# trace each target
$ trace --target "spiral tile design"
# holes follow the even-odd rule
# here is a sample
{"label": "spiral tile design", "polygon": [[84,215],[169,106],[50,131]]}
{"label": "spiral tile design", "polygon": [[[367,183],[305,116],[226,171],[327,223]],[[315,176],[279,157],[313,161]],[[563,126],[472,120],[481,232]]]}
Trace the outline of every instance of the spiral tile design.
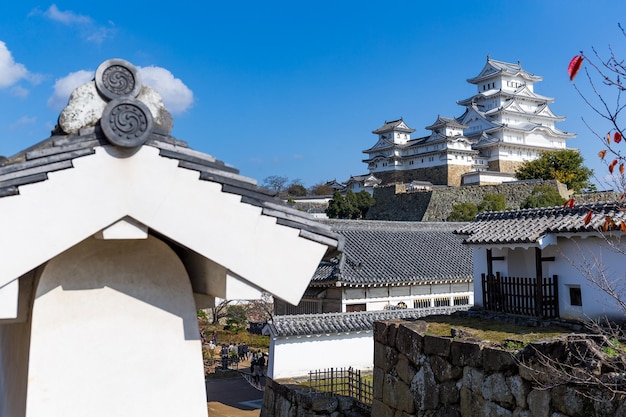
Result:
{"label": "spiral tile design", "polygon": [[145,104],[133,98],[123,98],[113,100],[105,107],[101,121],[101,127],[107,139],[112,143],[116,145],[128,148],[137,147],[143,145],[151,134],[153,126],[153,120],[151,112]]}

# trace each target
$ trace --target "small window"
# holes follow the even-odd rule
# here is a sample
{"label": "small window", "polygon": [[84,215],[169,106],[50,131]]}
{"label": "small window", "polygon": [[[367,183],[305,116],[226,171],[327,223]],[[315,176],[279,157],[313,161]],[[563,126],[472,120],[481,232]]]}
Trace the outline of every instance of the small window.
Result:
{"label": "small window", "polygon": [[570,305],[575,306],[582,306],[582,295],[580,287],[569,287],[570,301]]}
{"label": "small window", "polygon": [[346,305],[346,312],[353,312],[362,311],[366,311],[366,304],[352,304],[350,305]]}

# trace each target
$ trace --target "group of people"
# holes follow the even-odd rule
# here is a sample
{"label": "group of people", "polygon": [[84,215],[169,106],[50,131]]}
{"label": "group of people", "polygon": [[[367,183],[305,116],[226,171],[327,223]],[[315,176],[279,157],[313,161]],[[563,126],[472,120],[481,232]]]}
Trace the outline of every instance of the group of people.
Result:
{"label": "group of people", "polygon": [[202,329],[200,333],[203,345],[207,342],[210,354],[217,354],[221,359],[223,369],[228,369],[228,362],[237,361],[244,361],[250,359],[250,368],[252,376],[255,382],[259,383],[261,378],[265,373],[265,368],[267,361],[265,353],[260,350],[255,351],[251,351],[245,342],[236,344],[231,342],[228,345],[224,343],[220,345],[217,342],[217,335],[214,331],[208,342]]}

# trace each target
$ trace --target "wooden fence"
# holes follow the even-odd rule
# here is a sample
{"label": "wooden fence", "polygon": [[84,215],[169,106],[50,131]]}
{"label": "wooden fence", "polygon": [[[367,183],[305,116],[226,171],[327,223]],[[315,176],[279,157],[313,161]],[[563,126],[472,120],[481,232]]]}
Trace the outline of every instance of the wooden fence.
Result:
{"label": "wooden fence", "polygon": [[356,370],[351,367],[347,368],[333,368],[311,371],[309,373],[309,387],[312,390],[350,397],[358,401],[364,409],[370,409],[373,399],[373,383],[365,380],[362,376],[360,370]]}
{"label": "wooden fence", "polygon": [[559,317],[558,298],[558,279],[557,275],[542,278],[516,277],[503,277],[498,273],[491,275],[482,274],[482,284],[483,306],[486,310],[490,311],[545,318],[554,318]]}

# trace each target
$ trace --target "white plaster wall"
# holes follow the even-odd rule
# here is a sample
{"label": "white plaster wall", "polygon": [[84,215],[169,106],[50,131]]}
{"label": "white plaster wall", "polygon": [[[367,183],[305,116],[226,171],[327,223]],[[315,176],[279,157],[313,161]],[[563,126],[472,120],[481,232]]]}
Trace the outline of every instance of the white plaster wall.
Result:
{"label": "white plaster wall", "polygon": [[156,238],[150,237],[146,240],[100,240],[89,238],[52,259],[43,270],[37,290],[32,312],[32,332],[28,376],[27,417],[60,416],[66,417],[163,416],[207,417],[202,357],[192,290],[183,265],[170,248]]}
{"label": "white plaster wall", "polygon": [[[558,243],[559,249],[562,253],[553,264],[550,272],[559,276],[559,306],[561,317],[571,319],[577,319],[600,318],[606,315],[611,318],[621,320],[626,319],[626,311],[622,311],[615,300],[588,279],[583,272],[585,268],[584,264],[588,265],[595,274],[602,269],[610,281],[617,281],[617,285],[622,288],[622,297],[626,296],[623,292],[626,256],[615,251],[601,238],[573,239],[559,238]],[[582,296],[582,307],[570,305],[569,289],[570,285],[580,285]]]}
{"label": "white plaster wall", "polygon": [[[542,250],[542,257],[555,257],[555,262],[542,262],[543,276],[558,275],[559,311],[561,318],[576,320],[584,320],[601,318],[605,316],[620,320],[626,319],[626,312],[620,310],[617,302],[589,280],[583,272],[586,268],[585,264],[597,273],[602,268],[611,280],[617,280],[619,287],[624,288],[624,264],[626,256],[615,251],[602,238],[594,237],[583,239],[576,237],[572,239],[559,238],[557,246],[551,245]],[[499,272],[504,276],[535,276],[534,248],[522,249],[493,248],[493,256],[505,256],[505,261],[494,261],[494,273]],[[474,304],[482,307],[481,273],[487,273],[486,248],[475,247],[473,252],[474,256]],[[580,286],[582,294],[582,306],[572,306],[570,302],[569,286]],[[622,297],[626,296],[623,292]]]}
{"label": "white plaster wall", "polygon": [[361,370],[369,370],[373,368],[373,336],[371,331],[364,331],[337,335],[319,335],[283,338],[274,338],[272,345],[274,349],[270,353],[268,365],[268,375],[274,379],[308,376],[309,371],[333,367],[351,367]]}

